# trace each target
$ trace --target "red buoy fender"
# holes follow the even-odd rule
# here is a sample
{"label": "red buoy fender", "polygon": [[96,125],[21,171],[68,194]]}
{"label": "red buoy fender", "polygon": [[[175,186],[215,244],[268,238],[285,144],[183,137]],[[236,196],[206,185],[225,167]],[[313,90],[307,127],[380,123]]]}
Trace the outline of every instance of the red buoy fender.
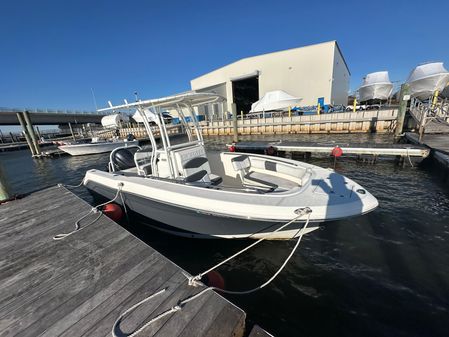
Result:
{"label": "red buoy fender", "polygon": [[230,145],[232,146],[229,146],[229,151],[232,152],[236,152],[236,147],[234,145]]}
{"label": "red buoy fender", "polygon": [[335,157],[339,157],[342,156],[343,152],[343,151],[339,146],[335,146],[332,150],[331,155]]}
{"label": "red buoy fender", "polygon": [[221,289],[225,289],[225,283],[224,279],[220,273],[216,271],[212,270],[214,271],[211,271],[204,276],[204,282],[207,286],[211,287],[215,287]]}
{"label": "red buoy fender", "polygon": [[270,147],[266,148],[266,153],[267,155],[271,155],[271,156],[275,154],[276,152],[275,148],[272,146],[268,146]]}
{"label": "red buoy fender", "polygon": [[123,211],[121,207],[117,204],[113,203],[109,203],[109,204],[104,205],[102,210],[104,214],[114,221],[116,221],[117,222],[121,220],[123,216]]}

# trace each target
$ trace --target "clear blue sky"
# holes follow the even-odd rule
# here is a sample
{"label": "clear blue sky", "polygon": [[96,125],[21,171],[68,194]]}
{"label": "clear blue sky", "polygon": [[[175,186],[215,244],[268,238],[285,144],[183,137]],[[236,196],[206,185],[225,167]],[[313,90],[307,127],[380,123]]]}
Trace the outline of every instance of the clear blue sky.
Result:
{"label": "clear blue sky", "polygon": [[365,74],[376,70],[389,70],[391,80],[405,80],[410,70],[420,62],[441,60],[449,68],[449,1],[263,1],[94,1],[39,1],[1,0],[0,5],[1,36],[0,69],[0,106],[15,107],[42,107],[84,109],[95,109],[90,88],[93,87],[99,107],[105,106],[108,99],[116,102],[133,97],[133,92],[137,90],[142,98],[158,97],[190,89],[191,79],[243,57],[332,40],[338,41],[352,74],[351,89],[355,89]]}

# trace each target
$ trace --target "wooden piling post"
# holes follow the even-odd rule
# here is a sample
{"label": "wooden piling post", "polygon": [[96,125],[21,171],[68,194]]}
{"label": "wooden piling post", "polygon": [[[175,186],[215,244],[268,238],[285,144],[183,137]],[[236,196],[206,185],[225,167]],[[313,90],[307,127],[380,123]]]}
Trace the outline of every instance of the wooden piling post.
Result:
{"label": "wooden piling post", "polygon": [[403,131],[403,129],[405,116],[407,108],[407,104],[409,99],[409,85],[404,83],[401,87],[399,98],[399,107],[398,111],[396,127],[395,132],[395,138],[399,138]]}
{"label": "wooden piling post", "polygon": [[10,199],[10,195],[6,184],[6,179],[5,175],[1,166],[0,167],[0,202]]}
{"label": "wooden piling post", "polygon": [[68,123],[71,134],[74,141],[76,141],[76,138],[73,131],[71,123],[70,122]]}
{"label": "wooden piling post", "polygon": [[234,103],[232,103],[231,108],[232,117],[233,121],[233,142],[238,142],[238,136],[237,119],[237,115],[236,104]]}
{"label": "wooden piling post", "polygon": [[35,131],[34,133],[34,128],[31,122],[31,119],[28,111],[24,111],[23,114],[25,120],[29,135],[31,141],[35,149],[36,156],[41,154],[38,141]]}
{"label": "wooden piling post", "polygon": [[17,112],[16,114],[19,122],[22,127],[24,136],[32,154],[32,156],[34,156],[36,155],[36,151],[34,146],[28,133],[24,118],[21,112]]}

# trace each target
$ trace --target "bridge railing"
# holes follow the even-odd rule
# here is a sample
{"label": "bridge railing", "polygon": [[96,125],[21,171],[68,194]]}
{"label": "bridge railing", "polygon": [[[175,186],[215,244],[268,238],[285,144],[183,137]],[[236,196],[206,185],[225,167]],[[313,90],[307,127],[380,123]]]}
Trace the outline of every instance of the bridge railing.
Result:
{"label": "bridge railing", "polygon": [[62,114],[66,114],[87,115],[106,115],[106,113],[102,112],[81,110],[77,110],[63,109],[65,110],[57,109],[51,109],[45,108],[47,109],[31,108],[16,108],[0,107],[0,113],[5,112],[22,112],[27,111],[30,113],[43,113]]}

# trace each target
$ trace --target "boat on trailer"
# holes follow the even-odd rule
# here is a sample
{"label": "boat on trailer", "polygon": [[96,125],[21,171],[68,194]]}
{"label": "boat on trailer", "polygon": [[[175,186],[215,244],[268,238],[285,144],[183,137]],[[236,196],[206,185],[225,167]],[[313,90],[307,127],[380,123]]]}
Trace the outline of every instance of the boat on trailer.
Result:
{"label": "boat on trailer", "polygon": [[374,100],[387,100],[391,96],[393,89],[393,85],[389,78],[388,71],[381,71],[368,74],[363,78],[363,82],[358,90],[359,94],[359,101],[364,102]]}
{"label": "boat on trailer", "polygon": [[449,83],[449,73],[444,67],[443,62],[434,62],[432,63],[427,63],[419,65],[411,72],[406,82],[410,88],[409,90],[412,97],[416,97],[420,99],[429,99],[437,91],[442,91]]}
{"label": "boat on trailer", "polygon": [[[264,155],[232,152],[207,153],[194,109],[201,105],[219,102],[224,99],[216,94],[190,92],[168,97],[114,106],[100,111],[137,110],[142,117],[151,145],[147,150],[136,146],[133,152],[130,147],[115,149],[110,156],[109,171],[90,170],[85,173],[84,184],[92,194],[109,199],[121,194],[116,200],[129,210],[151,220],[146,223],[163,231],[183,236],[201,238],[247,238],[290,239],[319,228],[313,225],[303,230],[304,222],[317,223],[362,215],[375,209],[378,205],[378,200],[360,185],[332,170],[293,160]],[[176,110],[186,132],[186,140],[174,144],[168,135],[162,112]],[[312,210],[308,215],[298,217],[298,213],[305,209]],[[296,219],[287,227],[275,231],[291,219]],[[160,143],[156,142],[154,135],[156,128],[160,137]]]}

